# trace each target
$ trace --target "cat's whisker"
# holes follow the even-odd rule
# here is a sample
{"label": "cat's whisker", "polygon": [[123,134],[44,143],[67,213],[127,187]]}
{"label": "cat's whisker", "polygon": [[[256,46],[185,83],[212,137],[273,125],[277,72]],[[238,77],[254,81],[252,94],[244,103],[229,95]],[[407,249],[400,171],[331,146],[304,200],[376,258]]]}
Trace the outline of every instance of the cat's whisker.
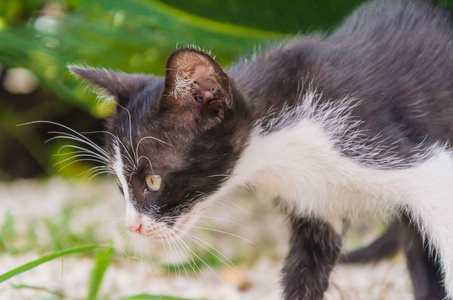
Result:
{"label": "cat's whisker", "polygon": [[134,150],[133,146],[132,131],[132,119],[130,111],[125,107],[117,103],[117,106],[121,108],[126,111],[128,115],[129,127],[129,134],[130,144],[135,161],[137,161],[137,154]]}
{"label": "cat's whisker", "polygon": [[127,155],[121,154],[121,156],[125,158],[131,165],[135,166],[134,161],[131,155],[125,146],[122,142],[119,137],[110,132],[106,131],[95,131],[91,132],[87,132],[90,133],[97,133],[97,132],[106,134],[110,135],[114,139],[118,146],[121,146],[124,151]]}
{"label": "cat's whisker", "polygon": [[[186,261],[189,265],[189,267],[190,267],[197,278],[197,279],[201,284],[201,280],[197,273],[199,273],[202,275],[204,280],[206,281],[206,279],[202,273],[200,269],[196,264],[192,254],[188,251],[186,250],[189,249],[190,251],[190,248],[187,248],[187,245],[183,244],[181,238],[176,236],[175,240],[174,238],[173,241],[176,245],[177,244],[182,253],[187,257]],[[192,266],[192,262],[193,264],[195,266]],[[194,268],[196,267],[197,269]]]}
{"label": "cat's whisker", "polygon": [[89,169],[78,174],[78,176],[88,176],[94,172],[98,171],[99,170],[106,171],[110,171],[110,169],[108,167],[104,166],[96,166],[89,168]]}
{"label": "cat's whisker", "polygon": [[[89,150],[75,145],[67,145],[60,147],[58,151],[57,156],[70,156],[56,164],[61,163],[78,157],[82,157],[91,158],[97,160],[97,162],[103,165],[108,165],[110,164],[110,160],[109,158]],[[78,151],[73,151],[69,153],[59,153],[65,148],[70,148],[80,150]]]}
{"label": "cat's whisker", "polygon": [[[175,241],[177,240],[169,238],[171,239],[168,239],[170,244],[172,244],[178,256],[179,262],[178,266],[181,266],[183,270],[185,273],[187,279],[189,278],[185,265],[187,261],[187,258],[178,246],[178,245]],[[181,276],[180,273],[179,276]],[[179,267],[178,268],[179,270]]]}
{"label": "cat's whisker", "polygon": [[173,238],[175,239],[170,239],[170,240],[179,250],[183,258],[183,260],[181,260],[181,263],[186,275],[187,279],[189,279],[189,276],[185,267],[184,264],[187,263],[193,271],[196,276],[197,276],[198,280],[200,280],[198,277],[196,270],[193,267],[191,263],[191,259],[194,262],[192,255],[186,251],[185,251],[184,247],[179,240],[180,239]]}
{"label": "cat's whisker", "polygon": [[[110,162],[111,158],[107,156],[105,156],[101,154],[77,145],[68,144],[60,147],[56,155],[62,156],[67,155],[69,154],[67,153],[61,153],[63,149],[68,148],[80,150],[77,152],[90,154],[99,158],[106,161],[106,162]],[[72,151],[75,152],[77,151]]]}
{"label": "cat's whisker", "polygon": [[192,228],[204,230],[221,233],[227,235],[238,238],[254,246],[259,247],[257,244],[245,238],[235,234],[220,230],[210,227],[212,228],[210,228],[195,226],[189,226]]}
{"label": "cat's whisker", "polygon": [[121,147],[127,155],[127,157],[125,154],[121,154],[121,157],[125,158],[135,169],[137,167],[135,163],[134,164],[134,160],[132,157],[130,153],[120,139],[115,135],[109,132],[106,132],[110,135],[115,139],[116,145],[121,146]]}
{"label": "cat's whisker", "polygon": [[181,266],[185,272],[186,271],[184,265],[183,266],[184,261],[183,257],[179,250],[171,239],[168,239],[168,238],[167,234],[163,234],[166,236],[165,238],[167,242],[169,245],[173,250],[172,250],[176,257],[177,261],[176,265],[178,270],[178,276],[181,277]]}
{"label": "cat's whisker", "polygon": [[239,223],[228,219],[217,217],[210,216],[200,215],[191,214],[190,216],[182,215],[181,216],[169,217],[168,220],[169,220],[186,219],[198,218],[201,219],[211,219],[224,222],[230,223],[238,226],[241,228],[245,228],[245,226]]}
{"label": "cat's whisker", "polygon": [[68,152],[64,153],[60,153],[61,151],[61,146],[58,152],[57,150],[57,153],[53,154],[52,155],[52,156],[57,157],[72,155],[77,154],[81,154],[85,153],[88,154],[87,151],[84,151],[87,149],[81,150]]}
{"label": "cat's whisker", "polygon": [[88,156],[88,154],[98,158],[103,161],[104,164],[109,163],[110,159],[108,156],[104,156],[103,154],[97,153],[85,148],[75,145],[65,145],[61,147],[60,147],[57,153],[57,155],[64,155],[67,153],[61,153],[63,149],[68,148],[76,149],[80,150],[81,153],[86,153]]}
{"label": "cat's whisker", "polygon": [[146,159],[149,163],[152,173],[154,174],[153,166],[152,165],[151,161],[148,157],[144,156],[140,156],[137,161],[137,166],[139,162],[141,158],[142,158]]}
{"label": "cat's whisker", "polygon": [[245,208],[238,204],[233,201],[229,201],[222,199],[217,199],[215,200],[224,203],[222,204],[234,206],[238,209],[242,210],[243,211],[248,211]]}
{"label": "cat's whisker", "polygon": [[103,172],[99,172],[95,173],[86,179],[84,180],[89,181],[95,177],[100,175],[103,174],[108,174],[112,172],[109,171],[101,171]]}
{"label": "cat's whisker", "polygon": [[84,144],[89,146],[97,151],[102,154],[108,155],[108,154],[105,150],[98,146],[88,139],[65,132],[57,131],[49,131],[46,133],[50,134],[54,134],[56,135],[49,138],[45,141],[46,143],[59,139],[67,139],[76,141]]}
{"label": "cat's whisker", "polygon": [[109,157],[109,156],[108,152],[101,147],[99,146],[83,135],[77,132],[78,135],[74,135],[66,132],[56,131],[50,131],[47,133],[52,134],[58,134],[58,135],[48,139],[46,142],[48,142],[57,139],[68,139],[78,141],[87,145],[88,145],[99,152],[99,153],[104,155],[105,157]]}
{"label": "cat's whisker", "polygon": [[[231,268],[231,266],[226,263],[225,262],[225,261],[220,258],[214,253],[210,250],[197,241],[194,236],[190,235],[189,233],[179,229],[176,230],[182,232],[187,235],[186,236],[199,246],[203,248],[203,249],[207,251],[215,257],[220,261],[226,266]],[[191,250],[192,253],[199,259],[200,259],[203,264],[210,269],[215,276],[223,282],[223,281],[215,271],[204,261],[201,257]],[[209,246],[211,247],[220,254],[221,254],[219,251],[207,243],[203,241],[205,243]],[[225,258],[227,257],[222,254]],[[234,270],[233,267],[232,270]]]}
{"label": "cat's whisker", "polygon": [[135,153],[139,154],[138,153],[138,150],[140,145],[142,141],[149,139],[155,140],[169,146],[172,146],[173,148],[173,145],[161,140],[161,139],[156,138],[151,136],[148,136],[141,138],[137,144],[136,147]]}
{"label": "cat's whisker", "polygon": [[[191,260],[193,263],[194,267],[193,268],[189,262],[189,264],[196,275],[198,279],[200,279],[198,275],[197,276],[197,272],[202,275],[205,282],[208,282],[206,278],[200,268],[195,261],[194,255],[195,256],[202,262],[220,279],[214,271],[192,250],[182,238],[177,235],[173,236],[176,238],[187,251],[186,252],[189,256]],[[195,268],[197,269],[197,271],[196,271]]]}
{"label": "cat's whisker", "polygon": [[151,249],[149,249],[146,254],[149,259],[149,262],[151,266],[151,270],[152,272],[154,271],[156,275],[158,273],[156,263],[155,265],[154,260]]}
{"label": "cat's whisker", "polygon": [[[56,122],[44,120],[38,120],[36,121],[35,121],[19,124],[16,126],[23,126],[27,125],[44,123],[45,124],[50,124],[54,125],[59,126],[75,134],[76,135],[72,135],[69,133],[56,131],[55,133],[60,134],[66,135],[74,137],[74,138],[78,136],[79,138],[83,140],[84,143],[88,144],[99,151],[100,153],[104,153],[109,157],[108,153],[103,149],[94,143],[92,141],[82,134],[71,128],[62,124]],[[53,132],[52,130],[50,133]]]}
{"label": "cat's whisker", "polygon": [[232,204],[224,201],[219,201],[217,202],[230,210],[237,216],[241,218],[242,218],[241,214],[236,210],[232,207],[229,205]]}
{"label": "cat's whisker", "polygon": [[[99,161],[95,159],[84,158],[78,159],[77,159],[66,164],[57,171],[60,172],[67,167],[73,164],[78,163],[84,161],[88,161],[95,162],[99,163]],[[55,163],[57,164],[54,164],[55,167],[58,163]]]}
{"label": "cat's whisker", "polygon": [[[200,238],[193,235],[180,229],[177,230],[187,235],[189,239],[190,239],[204,249],[213,255],[226,266],[230,267],[233,270],[237,270],[236,266],[234,264],[230,259],[217,249],[205,241]],[[225,262],[222,258],[218,257],[215,253],[210,250],[207,247],[213,248],[212,249],[221,255],[227,262]],[[203,246],[204,245],[200,244],[201,242],[202,243],[207,246],[208,247]],[[200,243],[197,242],[198,240]]]}
{"label": "cat's whisker", "polygon": [[111,170],[108,169],[102,166],[98,167],[93,167],[84,172],[80,173],[79,176],[82,175],[83,175],[82,180],[84,180],[88,181],[97,176],[98,175],[106,173],[111,173]]}
{"label": "cat's whisker", "polygon": [[170,267],[169,263],[170,259],[169,261],[168,251],[164,241],[162,240],[160,240],[161,244],[164,248],[164,250],[166,257],[167,272],[170,273]]}
{"label": "cat's whisker", "polygon": [[58,165],[66,162],[72,160],[79,158],[83,158],[89,159],[92,161],[98,162],[98,163],[102,164],[106,163],[104,161],[95,156],[88,154],[76,154],[78,155],[73,155],[57,162],[52,166],[56,166]]}
{"label": "cat's whisker", "polygon": [[[174,248],[172,244],[169,239],[169,234],[165,231],[161,233],[164,235],[164,239],[168,246],[171,251],[172,260],[172,264],[175,269],[175,272],[177,268],[178,275],[180,278],[181,273],[180,266],[182,261],[179,255],[179,254]],[[176,258],[176,262],[175,263],[174,258]]]}

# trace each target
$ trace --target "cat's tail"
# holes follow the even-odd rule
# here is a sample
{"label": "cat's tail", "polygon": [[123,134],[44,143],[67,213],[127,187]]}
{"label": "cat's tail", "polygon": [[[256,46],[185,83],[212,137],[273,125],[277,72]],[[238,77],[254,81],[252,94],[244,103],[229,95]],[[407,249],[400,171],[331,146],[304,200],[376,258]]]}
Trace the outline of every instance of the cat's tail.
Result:
{"label": "cat's tail", "polygon": [[377,239],[369,245],[364,247],[344,254],[340,257],[339,262],[345,264],[354,264],[376,262],[383,259],[392,257],[396,255],[398,251],[402,248],[402,234],[401,222],[398,220],[394,220],[389,226],[385,232]]}

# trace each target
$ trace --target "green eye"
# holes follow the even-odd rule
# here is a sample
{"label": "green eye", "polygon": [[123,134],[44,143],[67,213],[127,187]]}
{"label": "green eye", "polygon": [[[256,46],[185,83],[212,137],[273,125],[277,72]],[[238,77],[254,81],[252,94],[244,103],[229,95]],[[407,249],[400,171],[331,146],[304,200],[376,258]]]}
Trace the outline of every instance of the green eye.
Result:
{"label": "green eye", "polygon": [[160,175],[147,175],[146,178],[146,182],[147,190],[151,192],[157,192],[160,188],[162,180],[162,176]]}

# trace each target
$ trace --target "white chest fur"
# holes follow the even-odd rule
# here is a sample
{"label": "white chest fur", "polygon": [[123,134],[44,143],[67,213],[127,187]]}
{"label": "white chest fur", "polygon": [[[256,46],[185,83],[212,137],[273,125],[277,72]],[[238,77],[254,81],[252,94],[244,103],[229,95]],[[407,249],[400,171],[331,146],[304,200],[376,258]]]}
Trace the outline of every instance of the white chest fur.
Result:
{"label": "white chest fur", "polygon": [[396,170],[383,169],[361,165],[358,161],[344,156],[334,147],[335,143],[321,125],[303,118],[297,125],[264,136],[254,135],[234,170],[239,180],[255,187],[257,192],[269,198],[278,198],[298,215],[313,215],[328,220],[332,215],[348,216],[360,213],[371,212],[382,214],[392,213],[399,207],[410,204],[415,195],[426,192],[437,193],[440,189],[445,190],[449,180],[453,188],[453,161],[450,153],[439,150],[429,159],[413,167]]}
{"label": "white chest fur", "polygon": [[424,156],[420,156],[420,162],[406,168],[398,169],[383,169],[371,164],[361,164],[358,160],[344,156],[335,146],[335,141],[330,129],[325,127],[336,123],[319,122],[319,118],[302,117],[297,123],[268,134],[261,134],[257,130],[251,137],[249,144],[238,161],[232,175],[215,196],[221,196],[229,193],[241,186],[250,186],[263,198],[277,201],[296,216],[307,217],[315,217],[330,223],[338,232],[342,232],[342,219],[367,213],[386,216],[395,213],[401,208],[411,215],[432,246],[436,248],[441,257],[445,273],[445,285],[451,297],[453,289],[453,152],[439,146],[433,148]]}

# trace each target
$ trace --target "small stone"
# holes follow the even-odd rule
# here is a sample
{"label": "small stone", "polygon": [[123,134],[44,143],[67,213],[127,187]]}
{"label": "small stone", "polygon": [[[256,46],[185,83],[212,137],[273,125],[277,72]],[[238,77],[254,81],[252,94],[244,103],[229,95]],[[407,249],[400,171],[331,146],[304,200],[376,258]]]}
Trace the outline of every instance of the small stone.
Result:
{"label": "small stone", "polygon": [[230,267],[224,267],[221,271],[222,280],[226,283],[235,286],[238,290],[242,291],[246,290],[252,286],[252,284],[250,281],[244,274],[240,268]]}

